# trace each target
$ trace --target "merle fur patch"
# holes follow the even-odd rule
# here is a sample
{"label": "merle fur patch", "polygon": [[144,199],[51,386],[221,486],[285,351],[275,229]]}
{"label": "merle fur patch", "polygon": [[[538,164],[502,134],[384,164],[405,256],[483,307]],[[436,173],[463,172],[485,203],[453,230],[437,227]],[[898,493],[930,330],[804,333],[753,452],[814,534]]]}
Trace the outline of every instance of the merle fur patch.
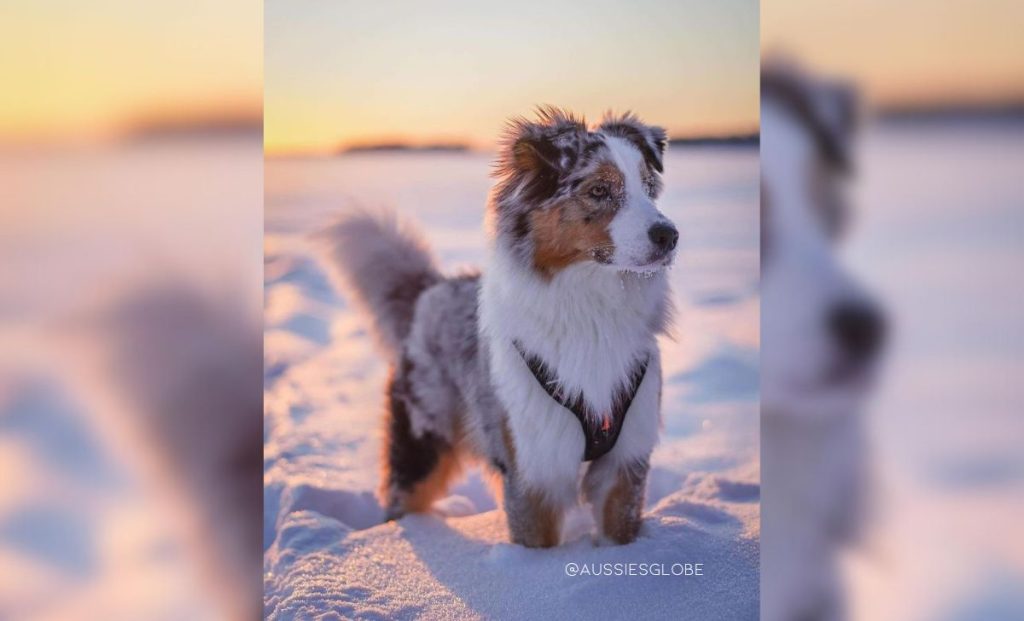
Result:
{"label": "merle fur patch", "polygon": [[631,112],[618,117],[608,116],[599,127],[600,131],[626,139],[639,150],[648,166],[658,173],[663,172],[663,157],[667,144],[667,134],[663,128],[645,125]]}

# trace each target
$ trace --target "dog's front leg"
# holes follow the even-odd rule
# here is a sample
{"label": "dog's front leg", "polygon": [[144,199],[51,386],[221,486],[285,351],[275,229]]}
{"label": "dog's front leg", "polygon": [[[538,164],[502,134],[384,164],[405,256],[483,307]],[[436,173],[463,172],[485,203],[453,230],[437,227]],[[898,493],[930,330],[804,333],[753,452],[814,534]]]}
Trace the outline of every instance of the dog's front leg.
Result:
{"label": "dog's front leg", "polygon": [[527,547],[539,547],[544,548],[557,546],[560,541],[564,508],[552,500],[551,495],[542,490],[527,487],[517,480],[514,473],[509,473],[504,479],[504,503],[512,542]]}
{"label": "dog's front leg", "polygon": [[624,464],[616,462],[610,455],[593,462],[584,478],[583,486],[585,498],[591,503],[600,541],[621,544],[630,543],[636,539],[641,525],[648,465],[647,460],[633,461]]}

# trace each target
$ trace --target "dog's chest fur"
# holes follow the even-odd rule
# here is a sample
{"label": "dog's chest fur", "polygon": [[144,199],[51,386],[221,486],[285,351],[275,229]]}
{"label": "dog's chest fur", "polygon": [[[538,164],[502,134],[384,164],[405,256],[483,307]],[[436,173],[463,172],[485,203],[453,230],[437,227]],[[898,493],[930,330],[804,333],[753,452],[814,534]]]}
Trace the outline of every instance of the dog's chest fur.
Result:
{"label": "dog's chest fur", "polygon": [[500,250],[495,251],[482,280],[480,299],[480,334],[489,352],[491,382],[506,412],[521,460],[520,469],[525,478],[548,483],[578,471],[584,440],[578,420],[545,393],[512,343],[517,342],[552,368],[565,394],[572,396],[582,394],[592,412],[608,413],[618,388],[628,381],[636,361],[649,356],[654,360],[638,390],[615,449],[608,456],[625,460],[649,452],[656,438],[660,376],[656,338],[667,322],[667,281],[663,271],[652,275],[622,274],[591,263],[571,266],[548,282],[523,269]]}
{"label": "dog's chest fur", "polygon": [[549,282],[512,265],[510,260],[497,251],[483,279],[481,318],[484,335],[492,346],[501,346],[516,340],[554,369],[563,390],[571,397],[582,393],[593,411],[606,412],[610,409],[616,388],[626,381],[637,360],[643,358],[655,345],[655,335],[662,329],[665,319],[665,274],[660,272],[649,276],[616,273],[592,263],[580,264],[564,270]]}

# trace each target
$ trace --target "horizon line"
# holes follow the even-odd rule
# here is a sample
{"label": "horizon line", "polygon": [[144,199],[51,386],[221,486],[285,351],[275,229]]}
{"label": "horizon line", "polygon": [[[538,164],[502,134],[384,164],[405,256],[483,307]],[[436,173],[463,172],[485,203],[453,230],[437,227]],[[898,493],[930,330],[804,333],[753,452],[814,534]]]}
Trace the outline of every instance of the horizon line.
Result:
{"label": "horizon line", "polygon": [[[280,147],[264,147],[264,155],[270,157],[325,157],[378,151],[413,152],[438,151],[480,153],[495,152],[498,146],[498,142],[482,142],[471,140],[446,138],[434,140],[417,138],[401,139],[390,137],[383,137],[378,140],[358,140],[350,142],[342,142],[334,146]],[[717,132],[690,132],[671,135],[668,142],[678,144],[688,142],[742,141],[759,138],[759,127],[749,128]]]}

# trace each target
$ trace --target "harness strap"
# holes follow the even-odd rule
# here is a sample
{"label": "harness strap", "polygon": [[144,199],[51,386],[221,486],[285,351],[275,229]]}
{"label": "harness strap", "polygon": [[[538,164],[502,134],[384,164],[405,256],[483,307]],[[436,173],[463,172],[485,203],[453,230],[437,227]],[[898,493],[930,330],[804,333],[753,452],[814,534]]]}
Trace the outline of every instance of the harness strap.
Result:
{"label": "harness strap", "polygon": [[630,373],[627,385],[619,388],[613,398],[611,411],[601,416],[592,415],[586,404],[582,394],[571,400],[566,398],[552,369],[536,354],[528,353],[517,339],[513,344],[524,360],[534,377],[548,395],[560,405],[574,414],[581,426],[585,437],[585,449],[583,461],[589,461],[599,458],[613,449],[620,434],[625,417],[644,377],[649,363],[649,355],[636,363]]}

